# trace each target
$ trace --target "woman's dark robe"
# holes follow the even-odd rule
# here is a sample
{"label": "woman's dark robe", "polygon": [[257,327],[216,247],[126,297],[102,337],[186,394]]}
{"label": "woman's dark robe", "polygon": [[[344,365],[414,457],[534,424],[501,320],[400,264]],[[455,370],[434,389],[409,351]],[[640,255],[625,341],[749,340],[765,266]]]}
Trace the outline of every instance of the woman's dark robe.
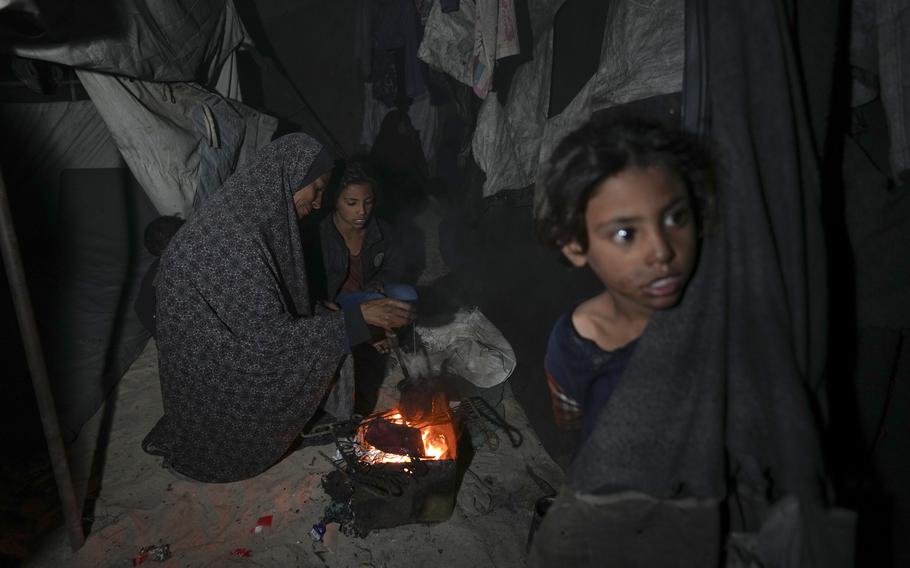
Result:
{"label": "woman's dark robe", "polygon": [[164,465],[202,482],[228,482],[256,476],[280,459],[323,400],[342,357],[345,322],[341,311],[314,316],[309,297],[300,236],[292,195],[321,172],[308,172],[322,147],[303,133],[282,137],[261,150],[249,167],[234,174],[200,211],[178,232],[163,257],[157,282],[159,369],[165,414],[142,443],[147,452],[164,456]]}

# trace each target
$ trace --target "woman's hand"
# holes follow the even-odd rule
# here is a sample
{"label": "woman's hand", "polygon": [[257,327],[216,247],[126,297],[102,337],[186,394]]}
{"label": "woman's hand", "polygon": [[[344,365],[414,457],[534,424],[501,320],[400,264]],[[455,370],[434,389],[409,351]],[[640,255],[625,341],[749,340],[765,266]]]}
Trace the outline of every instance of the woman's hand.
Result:
{"label": "woman's hand", "polygon": [[360,306],[365,322],[369,325],[375,326],[390,331],[395,328],[401,327],[411,322],[413,318],[414,309],[412,305],[406,302],[388,298],[364,302]]}
{"label": "woman's hand", "polygon": [[389,354],[392,348],[392,344],[389,338],[386,337],[372,344],[373,348],[380,354]]}

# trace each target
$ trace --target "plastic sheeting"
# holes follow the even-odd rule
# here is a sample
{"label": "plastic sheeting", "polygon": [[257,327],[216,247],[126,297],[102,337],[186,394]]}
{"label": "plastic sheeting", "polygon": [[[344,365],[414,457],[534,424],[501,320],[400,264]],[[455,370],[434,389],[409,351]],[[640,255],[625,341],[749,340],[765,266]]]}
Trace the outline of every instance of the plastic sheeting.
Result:
{"label": "plastic sheeting", "polygon": [[246,158],[268,142],[277,127],[277,120],[209,91],[194,83],[154,83],[81,70],[77,70],[77,74],[108,126],[127,164],[146,192],[159,213],[164,215],[179,214],[184,218],[209,195],[215,191]]}
{"label": "plastic sheeting", "polygon": [[[648,3],[625,0],[612,2],[608,11],[598,70],[568,106],[557,115],[547,119],[551,76],[553,20],[561,2],[528,1],[535,43],[533,60],[519,68],[510,87],[510,98],[503,107],[495,97],[488,97],[481,108],[473,141],[474,158],[485,173],[484,196],[490,196],[504,189],[514,189],[529,186],[536,181],[539,164],[545,162],[559,140],[590,117],[594,111],[653,96],[681,91],[684,63],[684,3],[671,0],[658,0]],[[441,41],[438,36],[431,36],[428,31],[425,42]]]}
{"label": "plastic sheeting", "polygon": [[905,184],[910,183],[910,109],[910,60],[907,56],[910,51],[910,4],[902,0],[855,0],[852,5],[850,62],[855,68],[877,77],[868,78],[861,73],[854,74],[853,93],[853,105],[857,106],[869,102],[880,94],[888,122],[892,176]]}
{"label": "plastic sheeting", "polygon": [[13,53],[22,57],[54,62],[79,68],[155,81],[195,81],[208,85],[217,79],[226,59],[245,40],[245,32],[231,0],[171,0],[164,2],[145,0],[83,0],[73,7],[66,21],[66,43],[19,42],[11,46]]}
{"label": "plastic sheeting", "polygon": [[[107,127],[91,101],[75,101],[71,102],[31,103],[8,103],[0,105],[0,122],[4,135],[0,144],[4,156],[16,155],[22,160],[18,165],[26,167],[19,175],[26,176],[41,185],[56,184],[61,170],[72,168],[116,168],[124,166],[121,157]],[[9,182],[13,169],[5,166],[4,170]]]}
{"label": "plastic sheeting", "polygon": [[417,55],[425,62],[447,73],[459,81],[472,87],[478,97],[485,98],[491,87],[496,60],[518,54],[520,50],[514,2],[510,0],[463,0],[457,11],[445,12],[441,3],[435,3],[425,25],[424,38]]}
{"label": "plastic sheeting", "polygon": [[412,375],[421,376],[437,375],[445,370],[463,378],[478,387],[487,388],[500,384],[510,377],[517,364],[515,353],[509,342],[489,319],[478,309],[459,309],[455,314],[452,321],[440,326],[416,326],[417,333],[426,351],[408,357],[407,364]]}

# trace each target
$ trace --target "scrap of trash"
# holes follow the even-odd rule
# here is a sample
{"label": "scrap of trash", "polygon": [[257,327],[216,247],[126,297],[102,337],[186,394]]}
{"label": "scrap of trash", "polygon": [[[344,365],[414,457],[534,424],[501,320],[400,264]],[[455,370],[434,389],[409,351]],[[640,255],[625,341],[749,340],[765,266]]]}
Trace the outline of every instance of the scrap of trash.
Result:
{"label": "scrap of trash", "polygon": [[154,544],[141,547],[137,556],[133,558],[132,563],[133,566],[138,566],[142,564],[147,560],[159,562],[163,562],[167,560],[171,557],[170,544]]}

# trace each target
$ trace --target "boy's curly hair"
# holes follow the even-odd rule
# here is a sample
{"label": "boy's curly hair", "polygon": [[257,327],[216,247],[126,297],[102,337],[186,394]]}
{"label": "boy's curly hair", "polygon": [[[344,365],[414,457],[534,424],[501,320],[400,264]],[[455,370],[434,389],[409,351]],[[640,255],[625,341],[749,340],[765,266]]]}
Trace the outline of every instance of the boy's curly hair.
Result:
{"label": "boy's curly hair", "polygon": [[380,190],[380,185],[378,176],[372,165],[364,158],[354,158],[347,161],[338,163],[332,177],[336,179],[327,188],[322,200],[328,210],[333,210],[341,192],[345,188],[354,184],[363,184],[371,186],[374,196],[374,200],[378,201]]}
{"label": "boy's curly hair", "polygon": [[608,120],[595,118],[568,135],[559,143],[548,162],[538,183],[535,207],[536,227],[539,239],[546,244],[560,247],[575,241],[586,251],[589,244],[585,220],[586,207],[595,189],[602,181],[631,167],[644,168],[659,166],[665,168],[684,182],[693,199],[693,207],[698,228],[703,231],[713,225],[715,202],[710,159],[701,144],[685,132],[641,119]]}

